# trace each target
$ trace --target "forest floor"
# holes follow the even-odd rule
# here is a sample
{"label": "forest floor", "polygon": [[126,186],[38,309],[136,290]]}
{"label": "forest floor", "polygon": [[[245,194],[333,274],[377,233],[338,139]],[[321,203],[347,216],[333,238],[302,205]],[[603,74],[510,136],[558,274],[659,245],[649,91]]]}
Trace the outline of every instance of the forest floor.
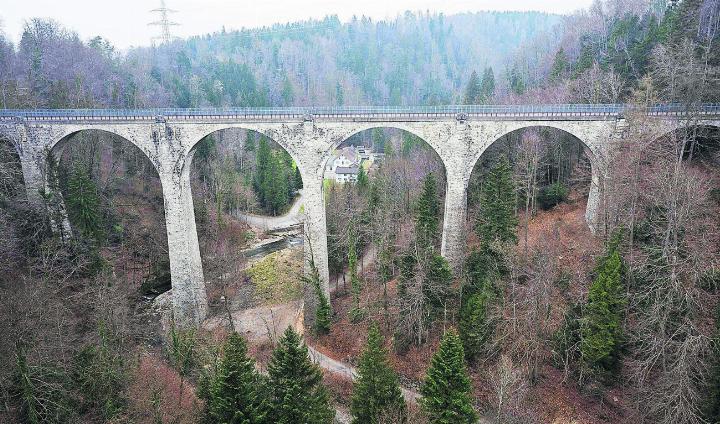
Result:
{"label": "forest floor", "polygon": [[[354,302],[347,291],[338,286],[333,297],[333,308],[337,318],[327,336],[306,335],[308,343],[327,370],[336,372],[344,379],[350,379],[364,346],[368,326],[371,321],[377,321],[386,337],[386,346],[390,354],[389,360],[398,373],[407,396],[414,397],[418,391],[431,357],[436,350],[442,333],[442,323],[435,324],[427,342],[419,346],[412,345],[406,352],[398,353],[393,350],[393,324],[391,318],[397,312],[393,310],[392,300],[396,295],[396,281],[389,282],[386,287],[372,282],[377,281],[372,256],[364,255],[368,258],[359,277],[365,282],[359,305],[366,311],[366,319],[359,323],[350,323],[349,314]],[[573,276],[570,281],[581,281],[566,290],[557,290],[553,301],[562,304],[571,299],[583,299],[589,283],[588,276],[594,265],[596,256],[601,252],[602,242],[591,235],[584,218],[586,197],[576,196],[548,211],[540,211],[528,222],[527,247],[528,251],[541,251],[555,258],[563,272]],[[581,395],[572,378],[565,376],[562,369],[547,366],[540,369],[537,382],[527,390],[526,398],[531,400],[532,411],[527,411],[540,422],[559,423],[603,423],[616,422],[622,416],[614,405],[607,405],[608,401],[618,403],[618,393],[610,391],[602,400]],[[478,409],[486,414],[487,422],[491,422],[493,399],[492,380],[497,358],[492,358],[485,363],[470,368],[470,373]],[[524,223],[521,216],[519,249],[525,249]],[[477,242],[471,238],[470,247]]]}
{"label": "forest floor", "polygon": [[[332,301],[336,319],[329,334],[324,336],[305,334],[311,357],[325,370],[325,379],[337,404],[340,422],[347,418],[356,366],[365,343],[368,326],[371,321],[377,321],[385,335],[390,362],[398,372],[406,399],[416,410],[420,386],[431,358],[437,348],[443,329],[442,323],[436,323],[431,331],[427,342],[419,346],[411,345],[407,351],[398,354],[393,348],[393,325],[392,318],[396,313],[392,301],[396,296],[396,281],[391,281],[386,286],[376,283],[375,252],[373,248],[365,250],[358,264],[358,274],[364,283],[360,304],[366,312],[366,319],[358,323],[349,322],[349,312],[354,303],[342,277],[331,280]],[[520,217],[518,249],[526,249],[531,252],[540,251],[555,259],[561,269],[577,282],[562,293],[555,292],[558,304],[573,299],[583,299],[589,283],[589,275],[603,244],[590,233],[584,217],[586,199],[580,195],[548,211],[539,211],[529,222],[525,234],[524,219]],[[548,365],[539,370],[536,383],[527,389],[526,398],[532,410],[527,412],[540,422],[601,424],[621,421],[623,407],[611,404],[621,404],[622,393],[610,391],[600,400],[581,394],[572,377],[565,376],[563,370]],[[273,302],[262,304],[257,297],[254,304],[241,307],[235,303],[230,312],[236,329],[248,338],[252,352],[261,368],[266,365],[272,351],[273,341],[288,324],[302,330],[302,307],[292,302]],[[469,369],[477,407],[484,415],[484,422],[493,422],[493,394],[492,383],[498,359],[494,357]],[[205,327],[213,333],[226,331],[229,327],[227,316],[220,312]],[[290,259],[284,254],[293,249],[286,249],[272,254],[284,262]],[[470,236],[468,242],[470,248],[478,242]],[[240,286],[253,285],[249,280],[243,280]],[[236,295],[248,294],[248,290],[237,290]],[[344,281],[349,285],[349,273],[345,272]],[[472,232],[468,223],[468,235]]]}

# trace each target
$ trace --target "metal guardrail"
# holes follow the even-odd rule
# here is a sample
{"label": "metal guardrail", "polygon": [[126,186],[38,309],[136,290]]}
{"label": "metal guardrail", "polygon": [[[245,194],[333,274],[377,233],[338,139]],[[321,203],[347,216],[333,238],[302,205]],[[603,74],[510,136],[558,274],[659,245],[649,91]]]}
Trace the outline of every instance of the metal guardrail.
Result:
{"label": "metal guardrail", "polygon": [[64,118],[73,119],[147,120],[169,118],[223,118],[268,119],[287,118],[291,119],[326,118],[384,118],[417,117],[496,116],[502,117],[545,116],[584,116],[605,117],[623,115],[631,111],[638,111],[653,115],[720,114],[720,104],[704,104],[691,107],[679,104],[658,105],[639,110],[631,105],[615,104],[551,104],[549,105],[458,105],[436,106],[368,106],[346,107],[298,107],[276,108],[209,108],[189,109],[171,108],[149,109],[36,109],[32,110],[0,109],[0,119],[7,119],[25,118],[42,120],[47,119],[55,120]]}

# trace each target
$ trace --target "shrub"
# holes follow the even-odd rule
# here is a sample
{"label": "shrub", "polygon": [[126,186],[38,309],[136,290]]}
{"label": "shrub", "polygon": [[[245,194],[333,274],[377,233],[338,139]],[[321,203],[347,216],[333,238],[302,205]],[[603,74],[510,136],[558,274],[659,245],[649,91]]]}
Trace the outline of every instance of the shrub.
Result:
{"label": "shrub", "polygon": [[537,199],[540,206],[543,210],[548,210],[567,199],[568,195],[568,190],[561,182],[556,182],[541,189]]}
{"label": "shrub", "polygon": [[20,404],[20,414],[23,421],[32,424],[47,423],[51,424],[71,421],[72,413],[75,409],[68,389],[69,379],[59,366],[51,365],[33,365],[29,363],[26,353],[23,349],[19,349],[16,355],[15,367],[16,366],[12,390],[14,397]]}
{"label": "shrub", "polygon": [[122,355],[118,350],[115,342],[103,324],[101,323],[99,332],[101,337],[98,343],[87,346],[76,356],[73,377],[75,385],[83,396],[81,404],[84,409],[98,409],[106,420],[115,417],[125,408],[126,400],[122,395],[127,383],[126,365]]}

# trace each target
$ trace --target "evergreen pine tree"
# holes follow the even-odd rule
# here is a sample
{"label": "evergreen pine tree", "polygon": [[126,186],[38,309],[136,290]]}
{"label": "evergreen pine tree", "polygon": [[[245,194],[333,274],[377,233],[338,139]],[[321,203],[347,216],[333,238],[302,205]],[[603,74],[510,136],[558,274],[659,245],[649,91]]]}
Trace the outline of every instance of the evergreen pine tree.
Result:
{"label": "evergreen pine tree", "polygon": [[565,53],[563,48],[561,47],[556,53],[553,64],[551,68],[549,78],[550,82],[555,83],[561,81],[565,74],[568,67],[568,59]]}
{"label": "evergreen pine tree", "polygon": [[249,152],[252,152],[256,150],[256,144],[255,135],[250,131],[249,130],[246,134],[245,146],[245,150]]}
{"label": "evergreen pine tree", "polygon": [[268,180],[270,173],[271,161],[272,157],[270,148],[265,137],[261,137],[258,146],[256,153],[255,170],[253,178],[253,187],[263,208],[267,208],[267,205],[269,197],[269,187]]}
{"label": "evergreen pine tree", "polygon": [[491,335],[493,328],[487,313],[490,306],[497,293],[493,281],[502,275],[503,267],[502,259],[494,250],[482,249],[473,249],[466,261],[466,282],[462,290],[461,305],[459,315],[459,334],[462,341],[467,361],[472,362],[478,355]]}
{"label": "evergreen pine tree", "polygon": [[336,105],[341,106],[344,104],[344,91],[342,86],[340,82],[338,81],[336,85],[335,93]]}
{"label": "evergreen pine tree", "polygon": [[351,289],[353,297],[353,307],[350,312],[350,317],[353,322],[359,321],[362,317],[362,311],[359,304],[360,295],[362,288],[360,280],[357,274],[357,264],[358,256],[357,252],[358,244],[358,240],[355,223],[351,220],[349,224],[348,233],[348,269],[350,273],[350,277]]}
{"label": "evergreen pine tree", "polygon": [[87,237],[98,239],[101,237],[103,232],[100,208],[100,200],[97,186],[86,170],[84,166],[74,166],[67,183],[68,194],[66,199],[70,221],[79,228],[80,232]]}
{"label": "evergreen pine tree", "polygon": [[127,366],[126,361],[120,350],[117,338],[112,335],[103,322],[99,322],[99,339],[97,343],[90,344],[81,350],[74,358],[74,370],[72,374],[73,384],[83,395],[80,405],[80,409],[87,410],[95,409],[101,411],[104,419],[110,420],[119,414],[123,409],[127,400],[124,396],[123,389],[127,381]]}
{"label": "evergreen pine tree", "polygon": [[372,323],[369,329],[366,347],[361,356],[359,365],[357,370],[358,374],[354,384],[350,410],[353,417],[353,424],[378,424],[381,417],[390,416],[401,419],[393,422],[404,422],[406,407],[397,376],[387,360],[387,352],[383,345],[383,338],[376,323]]}
{"label": "evergreen pine tree", "polygon": [[415,278],[415,268],[417,264],[417,258],[410,252],[405,252],[399,259],[399,268],[398,291],[398,296],[402,297],[405,296],[408,284]]}
{"label": "evergreen pine tree", "polygon": [[525,83],[524,78],[517,64],[515,64],[511,70],[508,76],[510,87],[515,94],[522,95],[525,91],[526,87]]}
{"label": "evergreen pine tree", "polygon": [[488,308],[492,294],[487,288],[468,296],[468,297],[462,304],[459,316],[459,333],[463,346],[466,359],[470,362],[474,361],[482,351],[492,332],[492,326],[488,317]]}
{"label": "evergreen pine tree", "polygon": [[494,73],[492,67],[487,67],[484,72],[482,81],[480,91],[481,98],[483,103],[486,103],[493,97],[495,89],[495,82]]}
{"label": "evergreen pine tree", "polygon": [[468,297],[468,296],[482,291],[486,288],[494,293],[497,289],[490,282],[495,280],[504,274],[507,270],[499,254],[489,249],[483,248],[472,250],[467,259],[465,268],[466,274],[466,283],[463,289],[463,296]]}
{"label": "evergreen pine tree", "polygon": [[77,405],[69,392],[72,382],[62,368],[48,364],[35,364],[29,363],[25,349],[18,346],[15,358],[15,370],[11,388],[12,394],[19,404],[18,416],[24,423],[33,424],[56,424],[74,422]]}
{"label": "evergreen pine tree", "polygon": [[303,188],[303,182],[301,173],[298,166],[296,165],[295,164],[294,171],[294,186],[296,190],[299,190]]}
{"label": "evergreen pine tree", "polygon": [[223,346],[223,355],[216,374],[211,384],[209,396],[207,400],[207,414],[209,421],[215,423],[244,424],[263,423],[267,412],[267,406],[259,394],[257,389],[259,385],[260,377],[254,367],[254,361],[248,357],[246,341],[238,333],[232,332]]}
{"label": "evergreen pine tree", "polygon": [[416,237],[419,248],[423,251],[429,251],[435,247],[439,237],[439,219],[440,211],[435,176],[430,172],[425,178],[423,184],[423,190],[417,202],[416,219]]}
{"label": "evergreen pine tree", "polygon": [[438,254],[433,254],[429,259],[425,272],[423,284],[423,293],[429,307],[442,309],[446,307],[448,302],[452,295],[452,286],[453,278],[452,271],[447,260]]}
{"label": "evergreen pine tree", "polygon": [[373,150],[376,152],[385,153],[385,144],[386,142],[384,133],[381,128],[376,128],[372,130],[372,136]]}
{"label": "evergreen pine tree", "polygon": [[382,189],[381,183],[375,178],[370,185],[370,190],[368,198],[368,210],[370,214],[374,214],[380,204],[381,200],[380,193]]}
{"label": "evergreen pine tree", "polygon": [[475,104],[479,104],[481,100],[481,82],[479,77],[476,71],[473,71],[467,84],[464,100],[464,104],[471,105]]}
{"label": "evergreen pine tree", "polygon": [[387,140],[387,141],[384,145],[384,154],[386,158],[390,158],[394,157],[395,153],[395,149],[392,140]]}
{"label": "evergreen pine tree", "polygon": [[574,64],[573,69],[573,77],[577,77],[586,70],[592,68],[595,61],[595,57],[592,45],[592,42],[589,35],[582,35],[580,42],[580,53],[577,59]]}
{"label": "evergreen pine tree", "polygon": [[463,349],[461,341],[457,334],[451,330],[444,335],[439,348],[433,357],[421,390],[422,395],[421,404],[429,419],[431,424],[452,424],[475,423],[478,417],[472,406],[471,397],[471,387],[465,366]]}
{"label": "evergreen pine tree", "polygon": [[516,229],[518,221],[515,212],[515,190],[510,165],[507,159],[503,157],[489,172],[481,188],[480,199],[480,211],[476,224],[476,232],[482,241],[486,245],[495,241],[517,243]]}
{"label": "evergreen pine tree", "polygon": [[289,326],[280,339],[268,365],[269,380],[268,384],[271,410],[268,416],[268,421],[277,424],[327,424],[332,423],[335,413],[329,402],[328,392],[322,384],[322,373],[319,367],[310,360],[307,347],[302,341],[300,335]]}
{"label": "evergreen pine tree", "polygon": [[283,83],[282,90],[282,94],[283,106],[291,106],[294,100],[294,92],[291,80],[286,73]]}
{"label": "evergreen pine tree", "polygon": [[363,167],[361,163],[358,170],[357,181],[357,188],[362,192],[366,190],[369,185],[369,180],[367,172],[365,170],[364,165]]}
{"label": "evergreen pine tree", "polygon": [[310,273],[309,277],[304,277],[306,283],[311,284],[316,295],[318,304],[317,303],[315,314],[315,329],[318,334],[326,334],[330,331],[332,310],[329,301],[322,289],[319,271],[314,261],[314,258],[311,254],[310,263]]}
{"label": "evergreen pine tree", "polygon": [[604,258],[598,268],[597,275],[590,288],[588,296],[588,302],[584,309],[581,324],[581,341],[580,348],[582,364],[589,373],[600,376],[614,367],[617,362],[619,349],[622,337],[622,319],[624,304],[624,289],[622,279],[622,261],[616,248],[612,248],[608,256]]}
{"label": "evergreen pine tree", "polygon": [[287,168],[284,163],[281,156],[277,154],[271,155],[269,174],[267,179],[269,196],[269,211],[274,215],[280,214],[287,205],[288,201],[288,195],[289,191],[288,184],[288,180],[286,176],[286,172]]}
{"label": "evergreen pine tree", "polygon": [[401,152],[403,157],[407,157],[410,153],[416,146],[420,144],[419,138],[413,134],[406,131],[402,133],[402,139]]}

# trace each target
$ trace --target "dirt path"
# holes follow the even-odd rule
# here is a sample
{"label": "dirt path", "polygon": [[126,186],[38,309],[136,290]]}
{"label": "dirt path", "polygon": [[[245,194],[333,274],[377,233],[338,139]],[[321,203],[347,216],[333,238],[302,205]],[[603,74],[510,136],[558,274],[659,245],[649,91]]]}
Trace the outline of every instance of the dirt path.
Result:
{"label": "dirt path", "polygon": [[[310,346],[308,344],[308,348],[311,359],[322,368],[334,374],[339,375],[351,380],[355,380],[357,373],[354,367],[351,366],[331,358]],[[416,404],[421,396],[419,393],[412,390],[401,387],[401,390],[406,401],[410,403]]]}
{"label": "dirt path", "polygon": [[[355,368],[344,363],[331,358],[309,345],[307,346],[311,357],[320,367],[334,374],[342,376],[347,379],[354,380],[357,375]],[[359,274],[363,269],[372,265],[376,255],[376,248],[371,245],[364,253],[356,268]],[[416,404],[421,396],[419,393],[403,387],[400,388],[407,402]],[[338,289],[341,279],[337,279],[337,285],[333,282],[330,288],[332,292]],[[346,281],[349,285],[350,274],[349,270],[344,273]]]}
{"label": "dirt path", "polygon": [[288,212],[283,215],[274,217],[250,214],[245,214],[238,211],[235,215],[237,219],[253,227],[268,231],[287,228],[301,224],[303,221],[303,217],[300,211],[303,204],[303,197],[302,190],[298,190],[298,195],[295,199],[293,204]]}

